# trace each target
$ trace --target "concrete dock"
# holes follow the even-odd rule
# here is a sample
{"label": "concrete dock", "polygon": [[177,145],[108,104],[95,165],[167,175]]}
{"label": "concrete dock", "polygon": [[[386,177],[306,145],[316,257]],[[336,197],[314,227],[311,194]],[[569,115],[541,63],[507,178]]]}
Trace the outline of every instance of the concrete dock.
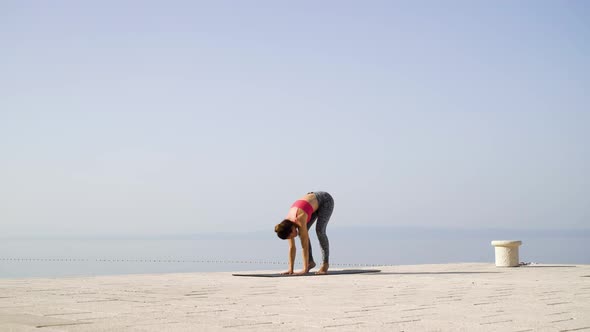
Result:
{"label": "concrete dock", "polygon": [[269,278],[236,277],[228,273],[197,273],[56,278],[52,279],[0,279],[0,331],[218,331],[222,330],[285,331],[319,330],[416,331],[590,331],[590,265],[540,265],[511,268],[496,268],[493,264],[466,263],[379,267],[383,272],[371,274]]}

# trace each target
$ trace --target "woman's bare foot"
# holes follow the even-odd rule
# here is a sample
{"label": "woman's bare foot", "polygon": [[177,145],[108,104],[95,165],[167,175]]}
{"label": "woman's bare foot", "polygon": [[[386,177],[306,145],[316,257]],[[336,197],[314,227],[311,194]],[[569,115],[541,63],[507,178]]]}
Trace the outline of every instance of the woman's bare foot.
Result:
{"label": "woman's bare foot", "polygon": [[327,274],[329,268],[329,264],[328,263],[324,263],[325,264],[322,264],[321,268],[315,273],[317,274]]}
{"label": "woman's bare foot", "polygon": [[309,262],[308,266],[309,266],[308,272],[312,269],[316,267],[316,263],[314,261],[310,261],[312,262]]}

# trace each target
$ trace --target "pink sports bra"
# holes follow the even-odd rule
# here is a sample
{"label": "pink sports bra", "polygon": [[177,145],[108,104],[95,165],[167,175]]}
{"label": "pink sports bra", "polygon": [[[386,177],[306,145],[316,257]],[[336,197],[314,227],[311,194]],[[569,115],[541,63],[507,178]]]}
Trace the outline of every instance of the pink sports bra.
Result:
{"label": "pink sports bra", "polygon": [[307,215],[307,224],[310,221],[313,213],[313,209],[312,205],[308,202],[304,200],[296,200],[291,207],[295,207],[300,209],[304,211]]}

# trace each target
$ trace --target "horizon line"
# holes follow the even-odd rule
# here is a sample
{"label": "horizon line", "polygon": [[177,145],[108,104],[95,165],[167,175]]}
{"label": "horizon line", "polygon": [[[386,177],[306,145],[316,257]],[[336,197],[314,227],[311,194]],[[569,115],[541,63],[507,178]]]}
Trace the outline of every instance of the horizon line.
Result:
{"label": "horizon line", "polygon": [[[87,239],[92,238],[125,239],[154,239],[158,238],[167,239],[184,239],[196,237],[211,236],[234,236],[248,234],[253,234],[272,233],[272,231],[258,229],[254,230],[232,231],[198,231],[187,233],[176,232],[170,233],[147,233],[143,234],[121,233],[83,233],[69,234],[63,233],[41,234],[9,234],[0,235],[0,239]],[[556,235],[590,235],[590,228],[531,228],[485,227],[472,228],[470,227],[446,226],[408,226],[374,225],[353,226],[344,225],[337,228],[332,228],[331,232],[335,233],[352,229],[356,231],[383,229],[432,232],[441,231],[446,232],[451,231],[465,233],[480,233],[488,232],[492,233],[501,232],[505,232],[520,233],[525,232],[540,235],[548,235],[553,232]]]}

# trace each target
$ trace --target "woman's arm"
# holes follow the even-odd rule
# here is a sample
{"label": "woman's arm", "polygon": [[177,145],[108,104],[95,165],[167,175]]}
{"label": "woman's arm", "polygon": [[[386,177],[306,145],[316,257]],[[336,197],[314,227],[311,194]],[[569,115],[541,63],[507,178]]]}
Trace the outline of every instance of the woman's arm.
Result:
{"label": "woman's arm", "polygon": [[296,249],[295,242],[293,238],[290,238],[289,241],[289,267],[288,274],[292,274],[294,269],[294,263],[296,255]]}
{"label": "woman's arm", "polygon": [[303,270],[297,273],[298,274],[305,274],[310,271],[309,270],[309,237],[306,225],[299,227],[299,234],[301,241],[302,248]]}
{"label": "woman's arm", "polygon": [[296,249],[295,242],[293,238],[288,238],[289,244],[289,267],[288,271],[280,273],[289,275],[293,274],[294,264],[295,259],[296,255]]}

